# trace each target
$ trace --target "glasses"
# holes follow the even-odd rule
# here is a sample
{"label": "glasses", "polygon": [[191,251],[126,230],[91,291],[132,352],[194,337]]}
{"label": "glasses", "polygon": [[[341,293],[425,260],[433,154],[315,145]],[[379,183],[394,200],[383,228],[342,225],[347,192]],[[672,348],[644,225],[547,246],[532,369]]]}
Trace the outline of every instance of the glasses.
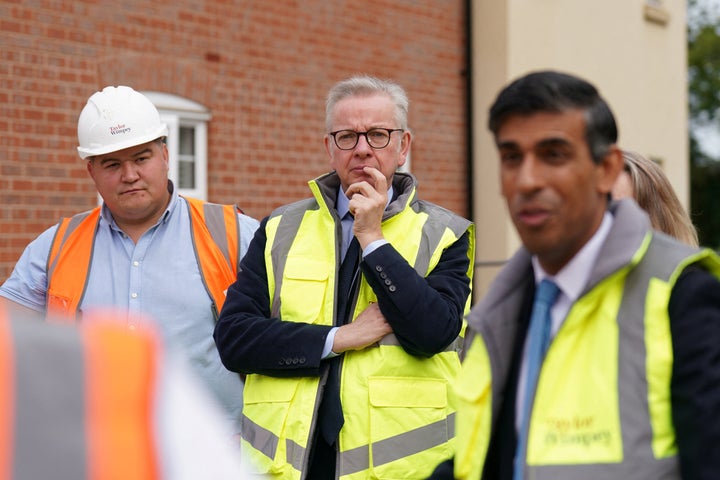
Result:
{"label": "glasses", "polygon": [[342,150],[351,150],[355,148],[358,142],[360,136],[364,136],[368,144],[375,149],[381,149],[386,147],[390,141],[392,133],[398,131],[403,132],[403,129],[372,128],[365,132],[357,132],[353,130],[341,130],[328,133],[332,136],[337,147]]}

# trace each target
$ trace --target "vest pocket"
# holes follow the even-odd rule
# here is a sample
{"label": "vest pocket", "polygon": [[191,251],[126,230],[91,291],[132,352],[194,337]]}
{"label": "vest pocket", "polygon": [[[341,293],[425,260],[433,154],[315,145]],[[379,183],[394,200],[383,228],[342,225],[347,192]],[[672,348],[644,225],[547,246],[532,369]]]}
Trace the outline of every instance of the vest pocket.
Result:
{"label": "vest pocket", "polygon": [[48,313],[57,318],[72,320],[72,311],[73,298],[57,294],[51,291],[48,291],[47,296],[47,309]]}
{"label": "vest pocket", "polygon": [[405,479],[426,478],[440,462],[451,456],[451,451],[448,443],[452,437],[452,417],[449,417],[447,380],[435,378],[411,377],[372,377],[368,379],[370,410],[369,426],[370,430],[372,478],[385,479]]}
{"label": "vest pocket", "polygon": [[[300,258],[289,258],[284,272],[281,289],[281,316],[284,320],[308,323],[324,324],[320,317],[321,308],[325,303],[329,277],[328,273],[332,268],[326,263]],[[326,324],[333,319],[329,319]]]}

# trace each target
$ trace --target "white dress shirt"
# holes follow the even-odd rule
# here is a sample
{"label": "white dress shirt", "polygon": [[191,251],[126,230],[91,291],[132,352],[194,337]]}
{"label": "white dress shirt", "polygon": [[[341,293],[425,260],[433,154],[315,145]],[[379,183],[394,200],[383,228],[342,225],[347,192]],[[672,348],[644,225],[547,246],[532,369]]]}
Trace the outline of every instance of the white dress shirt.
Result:
{"label": "white dress shirt", "polygon": [[[613,218],[609,212],[605,212],[601,225],[593,236],[571,260],[554,276],[547,274],[542,268],[536,256],[532,256],[532,262],[536,286],[544,279],[548,278],[557,284],[560,289],[560,293],[557,300],[551,310],[552,327],[551,332],[551,342],[564,321],[571,307],[578,298],[586,286],[603,244],[612,226]],[[523,400],[525,394],[527,371],[527,359],[528,337],[524,345],[516,399],[516,429],[520,432]]]}

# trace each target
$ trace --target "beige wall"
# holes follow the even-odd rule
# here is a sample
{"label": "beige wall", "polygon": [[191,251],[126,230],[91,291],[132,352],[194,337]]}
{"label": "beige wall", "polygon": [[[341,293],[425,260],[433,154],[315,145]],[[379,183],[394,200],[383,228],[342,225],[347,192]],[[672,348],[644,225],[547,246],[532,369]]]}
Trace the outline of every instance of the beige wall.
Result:
{"label": "beige wall", "polygon": [[689,177],[688,164],[685,11],[686,1],[604,0],[474,0],[472,4],[473,136],[474,173],[473,178],[474,214],[477,225],[477,266],[475,276],[475,302],[482,295],[503,261],[520,245],[499,194],[497,158],[491,137],[486,128],[487,110],[499,89],[509,81],[532,70],[555,69],[579,75],[595,85],[613,109],[619,125],[621,146],[661,160],[680,198],[687,207]]}

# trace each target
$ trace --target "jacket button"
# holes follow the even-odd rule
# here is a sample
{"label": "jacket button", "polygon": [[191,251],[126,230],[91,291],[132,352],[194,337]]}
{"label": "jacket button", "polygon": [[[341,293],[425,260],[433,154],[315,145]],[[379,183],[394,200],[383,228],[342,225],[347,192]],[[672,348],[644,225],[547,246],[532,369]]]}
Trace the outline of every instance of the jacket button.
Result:
{"label": "jacket button", "polygon": [[376,271],[380,272],[384,271],[383,270],[382,266],[378,265],[375,266]]}
{"label": "jacket button", "polygon": [[388,287],[389,291],[394,292],[396,291],[396,287],[393,285],[391,285]]}
{"label": "jacket button", "polygon": [[392,284],[392,281],[389,279],[385,279],[384,281],[385,285],[389,285],[388,286]]}
{"label": "jacket button", "polygon": [[387,278],[387,274],[385,272],[381,272],[383,273],[380,273],[380,277],[383,279],[386,279]]}

